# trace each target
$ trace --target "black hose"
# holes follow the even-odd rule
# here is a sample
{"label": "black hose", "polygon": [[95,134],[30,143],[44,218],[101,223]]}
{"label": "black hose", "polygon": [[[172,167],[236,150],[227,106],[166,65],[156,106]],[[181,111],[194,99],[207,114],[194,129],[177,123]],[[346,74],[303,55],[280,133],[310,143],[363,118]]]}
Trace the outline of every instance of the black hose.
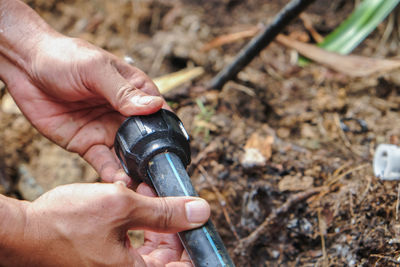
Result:
{"label": "black hose", "polygon": [[221,89],[226,82],[236,77],[237,74],[253,60],[259,53],[263,49],[278,35],[289,22],[295,18],[308,6],[316,0],[292,0],[276,15],[271,24],[270,24],[258,35],[253,38],[238,54],[231,64],[226,67],[222,70],[213,78],[208,87],[214,89]]}
{"label": "black hose", "polygon": [[[234,266],[225,247],[212,222],[209,219],[206,224],[199,228],[178,233],[183,245],[188,253],[195,267],[205,267]],[[153,185],[159,196],[197,196],[186,170],[179,157],[173,153],[167,153],[156,154],[149,162],[148,167],[148,175],[152,181]]]}

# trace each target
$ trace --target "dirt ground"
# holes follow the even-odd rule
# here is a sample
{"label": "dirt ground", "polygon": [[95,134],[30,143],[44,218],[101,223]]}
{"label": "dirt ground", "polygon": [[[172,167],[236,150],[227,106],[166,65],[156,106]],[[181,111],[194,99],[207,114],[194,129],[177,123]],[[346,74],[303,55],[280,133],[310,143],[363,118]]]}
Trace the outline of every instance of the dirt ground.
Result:
{"label": "dirt ground", "polygon": [[[85,39],[121,57],[130,56],[135,64],[154,78],[191,66],[203,66],[206,75],[165,95],[170,104],[182,120],[192,139],[192,164],[188,169],[197,191],[212,204],[212,218],[237,266],[395,266],[400,264],[400,236],[399,205],[400,185],[396,182],[382,181],[373,176],[372,159],[376,146],[381,143],[398,144],[400,135],[400,78],[400,74],[390,73],[364,78],[351,78],[313,63],[301,69],[296,63],[297,53],[274,42],[233,80],[221,90],[206,90],[204,85],[224,66],[229,63],[248,39],[241,40],[205,51],[202,47],[218,36],[253,28],[261,23],[267,24],[288,1],[280,0],[263,1],[213,0],[188,1],[124,0],[105,1],[99,0],[26,0],[51,25],[64,34]],[[64,151],[39,135],[17,110],[3,88],[1,92],[0,129],[0,191],[11,196],[32,200],[44,192],[60,184],[84,181],[89,182],[98,180],[96,173],[77,156]],[[355,50],[355,54],[374,57],[392,57],[399,54],[400,29],[396,11]],[[317,0],[306,12],[315,30],[322,35],[329,33],[352,11],[355,1],[334,0],[328,1]],[[297,19],[283,32],[297,39],[314,42],[301,19]],[[359,120],[366,123],[368,129],[360,129]]]}

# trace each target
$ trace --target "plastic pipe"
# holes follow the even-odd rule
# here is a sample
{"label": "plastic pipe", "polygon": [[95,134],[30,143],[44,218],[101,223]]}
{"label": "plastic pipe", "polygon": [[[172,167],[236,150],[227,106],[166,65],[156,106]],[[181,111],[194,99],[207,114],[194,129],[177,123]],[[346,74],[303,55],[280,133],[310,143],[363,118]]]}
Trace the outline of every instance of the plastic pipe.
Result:
{"label": "plastic pipe", "polygon": [[377,147],[374,155],[373,164],[373,168],[375,176],[383,180],[400,180],[400,149],[398,146],[389,144],[382,144]]}
{"label": "plastic pipe", "polygon": [[[193,263],[197,267],[217,267],[234,266],[224,245],[212,222],[209,219],[206,224],[199,228],[178,233],[183,245],[188,253]],[[172,153],[163,153],[155,156],[149,161],[148,174],[152,182],[155,189],[159,196],[198,196],[192,184],[184,166],[179,157]]]}

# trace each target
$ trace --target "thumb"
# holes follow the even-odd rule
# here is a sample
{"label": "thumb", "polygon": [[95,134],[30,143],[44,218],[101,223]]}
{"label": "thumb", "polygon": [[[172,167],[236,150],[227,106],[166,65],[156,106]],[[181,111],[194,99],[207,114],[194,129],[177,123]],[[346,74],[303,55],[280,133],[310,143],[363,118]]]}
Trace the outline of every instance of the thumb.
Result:
{"label": "thumb", "polygon": [[148,76],[141,72],[138,72],[135,76],[135,81],[128,82],[118,71],[112,64],[110,64],[89,73],[90,77],[88,80],[90,81],[90,87],[99,94],[106,98],[111,105],[124,116],[143,115],[154,113],[162,107],[164,103],[163,97],[155,96],[147,94],[135,85],[143,85],[152,84],[157,92],[157,89]]}
{"label": "thumb", "polygon": [[154,197],[149,197],[138,194],[134,194],[135,201],[135,205],[131,214],[131,220],[128,226],[131,229],[141,229],[162,232],[174,233],[198,227],[204,224],[210,216],[210,208],[207,202],[203,199],[195,197],[166,197],[162,198]]}

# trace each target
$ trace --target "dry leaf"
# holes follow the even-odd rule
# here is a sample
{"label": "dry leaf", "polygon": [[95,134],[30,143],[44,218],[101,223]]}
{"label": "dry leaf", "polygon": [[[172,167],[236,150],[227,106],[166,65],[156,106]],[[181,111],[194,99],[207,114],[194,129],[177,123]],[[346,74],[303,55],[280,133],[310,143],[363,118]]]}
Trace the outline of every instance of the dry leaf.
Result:
{"label": "dry leaf", "polygon": [[300,191],[308,189],[312,187],[314,181],[313,177],[309,176],[303,176],[300,174],[296,174],[298,175],[290,175],[284,176],[284,178],[279,182],[278,187],[280,191]]}
{"label": "dry leaf", "polygon": [[252,148],[259,150],[262,156],[263,155],[267,161],[268,160],[270,159],[272,154],[272,144],[274,143],[274,139],[273,136],[267,136],[265,137],[261,136],[257,133],[253,133],[247,141],[245,145],[245,149]]}
{"label": "dry leaf", "polygon": [[220,36],[217,37],[208,43],[205,44],[200,50],[201,52],[205,52],[217,47],[219,47],[225,44],[233,43],[237,41],[255,36],[260,30],[260,27],[256,26],[244,31],[233,33],[227,34]]}
{"label": "dry leaf", "polygon": [[306,28],[317,43],[319,43],[323,41],[324,39],[315,29],[313,26],[312,20],[311,20],[310,16],[305,13],[303,13],[299,16],[303,23],[305,28]]}
{"label": "dry leaf", "polygon": [[260,167],[265,165],[267,161],[271,158],[272,152],[272,145],[275,139],[271,136],[267,136],[265,137],[261,136],[257,133],[253,133],[247,141],[244,147],[244,153],[240,160],[241,164],[244,168]]}
{"label": "dry leaf", "polygon": [[294,49],[306,57],[316,62],[324,65],[334,70],[353,77],[362,77],[389,72],[394,70],[400,68],[400,60],[371,58],[367,57],[352,55],[343,55],[336,53],[327,51],[314,45],[300,42],[279,34],[276,39],[278,42],[287,47]]}

